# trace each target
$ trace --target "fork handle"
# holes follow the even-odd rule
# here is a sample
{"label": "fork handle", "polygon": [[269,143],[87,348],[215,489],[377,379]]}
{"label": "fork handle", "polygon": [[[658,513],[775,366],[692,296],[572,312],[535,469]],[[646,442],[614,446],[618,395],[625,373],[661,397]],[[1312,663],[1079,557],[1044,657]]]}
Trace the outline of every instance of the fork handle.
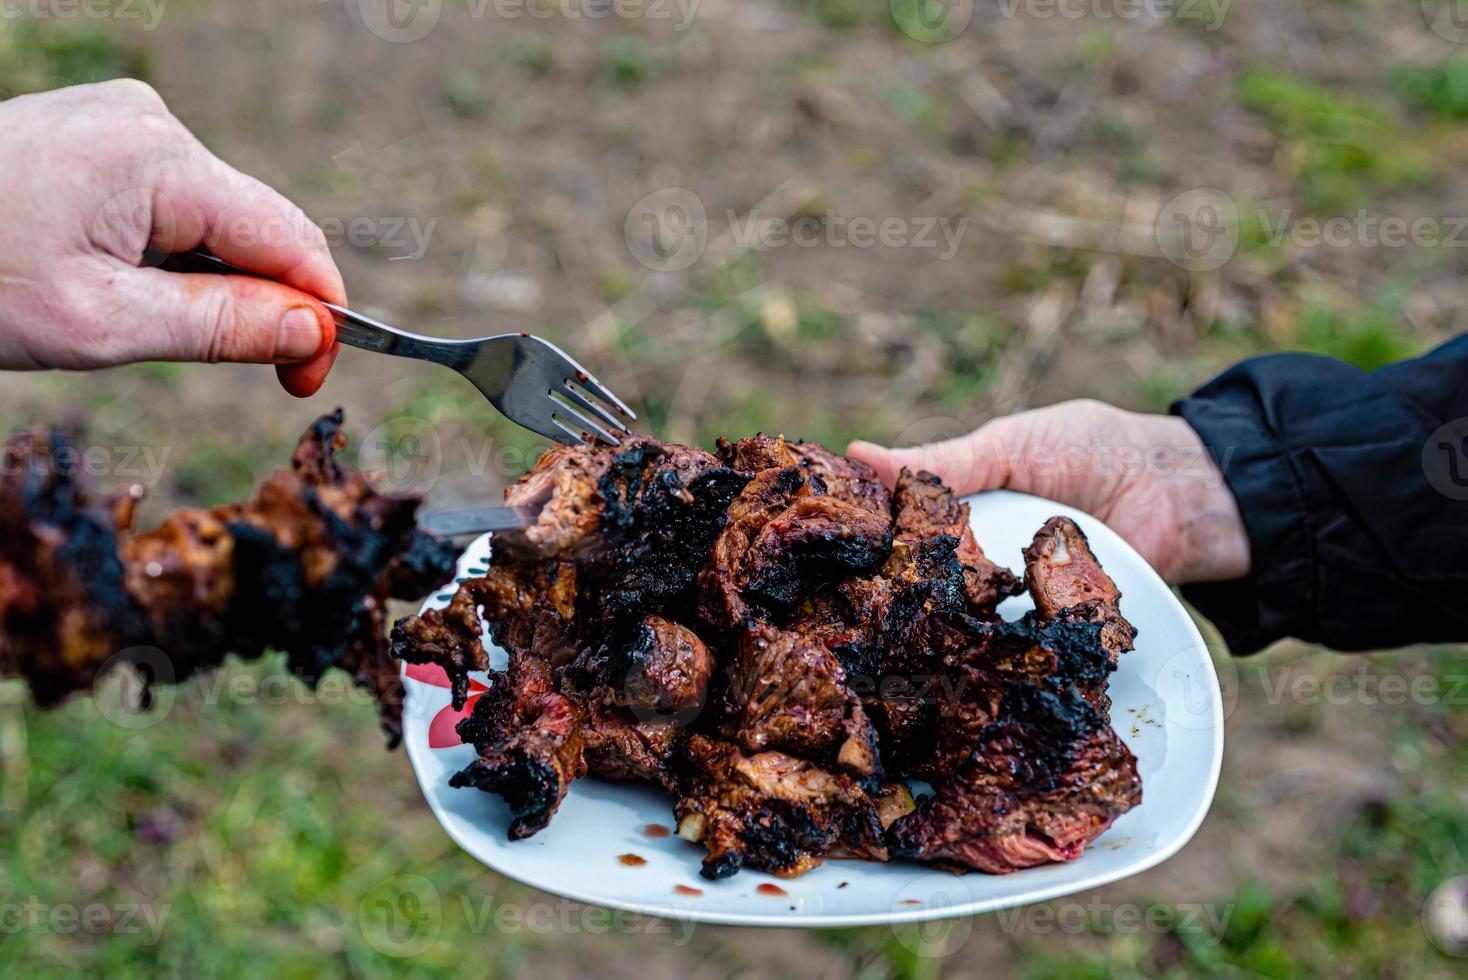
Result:
{"label": "fork handle", "polygon": [[[461,370],[473,357],[466,344],[409,332],[330,302],[320,301],[332,314],[337,326],[337,340],[352,347],[373,352],[433,362]],[[157,264],[172,271],[243,275],[258,278],[269,278],[260,274],[236,267],[201,249],[165,256]]]}

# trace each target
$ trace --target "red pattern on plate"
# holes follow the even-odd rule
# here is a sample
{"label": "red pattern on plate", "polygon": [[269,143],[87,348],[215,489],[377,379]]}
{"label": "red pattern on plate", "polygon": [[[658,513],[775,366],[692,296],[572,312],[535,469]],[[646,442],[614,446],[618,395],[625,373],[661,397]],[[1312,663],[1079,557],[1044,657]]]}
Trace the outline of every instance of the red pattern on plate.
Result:
{"label": "red pattern on plate", "polygon": [[444,688],[451,688],[451,681],[441,665],[431,664],[408,664],[405,671],[406,677],[432,686]]}
{"label": "red pattern on plate", "polygon": [[457,723],[470,714],[480,696],[489,689],[486,685],[471,679],[469,688],[470,694],[462,708],[456,709],[450,704],[441,709],[430,723],[428,734],[429,747],[435,749],[447,748],[463,744],[456,730]]}

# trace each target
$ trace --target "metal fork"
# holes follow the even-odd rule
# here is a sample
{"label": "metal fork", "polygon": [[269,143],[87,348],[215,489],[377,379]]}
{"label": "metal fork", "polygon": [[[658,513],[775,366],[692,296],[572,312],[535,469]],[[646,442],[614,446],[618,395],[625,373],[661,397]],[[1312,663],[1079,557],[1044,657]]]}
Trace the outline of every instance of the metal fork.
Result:
{"label": "metal fork", "polygon": [[[625,421],[636,421],[637,415],[575,360],[550,342],[523,332],[466,340],[451,340],[412,333],[330,303],[322,303],[334,314],[338,341],[364,350],[431,362],[453,368],[475,385],[496,409],[515,423],[565,445],[588,445],[599,439],[610,445],[619,445],[619,435],[631,433]],[[162,258],[157,264],[174,271],[225,273],[261,277],[233,266],[203,250],[195,250]]]}

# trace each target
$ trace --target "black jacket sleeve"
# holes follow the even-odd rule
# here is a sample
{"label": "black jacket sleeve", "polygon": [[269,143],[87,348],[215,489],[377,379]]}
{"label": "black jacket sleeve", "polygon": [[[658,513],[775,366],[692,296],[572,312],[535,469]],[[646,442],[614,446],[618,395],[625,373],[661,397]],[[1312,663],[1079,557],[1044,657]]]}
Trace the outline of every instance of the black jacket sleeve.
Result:
{"label": "black jacket sleeve", "polygon": [[1468,338],[1466,334],[1421,357],[1368,372],[1329,358],[1299,354],[1272,355],[1240,363],[1173,407],[1203,438],[1238,501],[1251,543],[1253,572],[1246,580],[1184,587],[1182,594],[1219,627],[1234,653],[1251,653],[1286,635],[1347,651],[1391,647],[1417,642],[1468,641]]}

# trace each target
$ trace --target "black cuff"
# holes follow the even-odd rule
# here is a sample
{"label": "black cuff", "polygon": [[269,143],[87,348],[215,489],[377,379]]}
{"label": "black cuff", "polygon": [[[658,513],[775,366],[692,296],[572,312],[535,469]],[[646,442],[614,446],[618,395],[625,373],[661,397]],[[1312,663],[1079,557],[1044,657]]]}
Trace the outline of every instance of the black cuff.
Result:
{"label": "black cuff", "polygon": [[1286,636],[1307,634],[1316,602],[1315,558],[1308,485],[1299,463],[1263,421],[1263,413],[1238,399],[1205,397],[1206,389],[1171,406],[1199,435],[1213,457],[1240,506],[1249,540],[1253,571],[1247,579],[1183,586],[1182,595],[1217,626],[1233,654],[1251,654]]}

